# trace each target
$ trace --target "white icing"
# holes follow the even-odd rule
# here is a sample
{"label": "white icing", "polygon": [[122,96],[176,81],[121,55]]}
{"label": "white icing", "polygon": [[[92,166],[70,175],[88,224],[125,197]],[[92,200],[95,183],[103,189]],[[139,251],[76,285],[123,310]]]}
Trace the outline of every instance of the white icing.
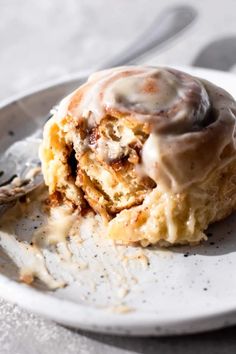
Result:
{"label": "white icing", "polygon": [[[111,116],[115,117],[128,116],[148,125],[150,134],[143,146],[142,153],[142,165],[140,169],[143,173],[165,188],[170,188],[176,192],[180,191],[195,182],[203,179],[215,166],[219,165],[220,156],[225,148],[234,146],[233,130],[234,132],[236,105],[232,97],[223,90],[203,80],[195,78],[187,74],[172,69],[136,66],[111,69],[93,74],[88,81],[69,97],[67,112],[75,119],[86,119],[89,127],[93,127],[99,124],[103,118]],[[119,158],[126,146],[120,143],[115,143],[111,138],[111,145],[108,139],[105,143],[99,140],[93,150],[97,150],[101,159],[110,156]],[[65,106],[64,101],[62,105],[64,110]]]}
{"label": "white icing", "polygon": [[[122,67],[108,70],[92,75],[88,82],[89,88],[86,83],[80,89],[85,91],[80,102],[73,111],[73,115],[88,118],[90,112],[92,112],[97,125],[106,114],[108,109],[115,109],[124,113],[134,113],[144,119],[148,116],[155,116],[163,115],[162,111],[166,111],[170,109],[181,100],[185,100],[191,90],[194,95],[193,99],[198,100],[200,113],[204,116],[209,106],[208,96],[203,86],[198,82],[188,76],[178,77],[175,73],[163,68],[141,67]],[[192,103],[190,99],[189,102],[184,102],[174,118],[177,120],[189,120],[192,125]]]}

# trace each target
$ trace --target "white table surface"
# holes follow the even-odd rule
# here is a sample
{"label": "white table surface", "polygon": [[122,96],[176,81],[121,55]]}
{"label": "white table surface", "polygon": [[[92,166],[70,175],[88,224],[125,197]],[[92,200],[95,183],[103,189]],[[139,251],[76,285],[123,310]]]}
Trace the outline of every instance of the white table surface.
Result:
{"label": "white table surface", "polygon": [[[94,68],[129,45],[155,18],[164,8],[181,2],[174,0],[63,0],[0,0],[0,100],[58,78],[81,70]],[[0,299],[0,354],[26,354],[43,353],[47,354],[94,353],[98,354],[139,353],[151,354],[180,353],[223,353],[232,354],[236,352],[236,327],[206,334],[167,338],[131,338],[100,335],[70,330],[25,311]],[[198,11],[198,17],[194,24],[180,37],[168,43],[159,50],[154,50],[137,62],[142,63],[172,65],[190,65],[196,62],[199,53],[211,43],[221,40],[214,52],[216,57],[211,67],[222,69],[227,61],[232,61],[231,70],[236,72],[236,33],[236,0],[188,0],[188,5],[192,4]],[[208,56],[204,55],[200,63],[209,66]]]}

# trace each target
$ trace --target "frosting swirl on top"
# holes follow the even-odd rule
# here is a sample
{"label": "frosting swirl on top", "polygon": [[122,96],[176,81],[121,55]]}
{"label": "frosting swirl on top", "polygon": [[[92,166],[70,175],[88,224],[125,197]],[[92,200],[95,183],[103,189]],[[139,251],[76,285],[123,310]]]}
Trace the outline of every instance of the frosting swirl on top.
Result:
{"label": "frosting swirl on top", "polygon": [[194,183],[202,180],[215,168],[225,164],[235,158],[235,138],[234,134],[235,124],[236,104],[233,98],[225,91],[206,81],[173,69],[132,66],[106,70],[91,75],[87,83],[82,86],[71,96],[66,110],[74,117],[86,119],[89,127],[93,127],[99,124],[103,118],[108,116],[123,117],[130,117],[143,123],[147,123],[149,127],[149,136],[143,146],[141,154],[142,158],[141,168],[144,174],[150,177],[159,185],[177,192],[181,191]]}

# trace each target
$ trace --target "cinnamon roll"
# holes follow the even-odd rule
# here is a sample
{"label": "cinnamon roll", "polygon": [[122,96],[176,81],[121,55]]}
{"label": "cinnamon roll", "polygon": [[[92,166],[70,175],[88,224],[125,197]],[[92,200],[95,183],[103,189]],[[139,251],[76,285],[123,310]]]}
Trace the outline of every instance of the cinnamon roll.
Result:
{"label": "cinnamon roll", "polygon": [[88,207],[100,215],[107,224],[107,233],[110,238],[123,243],[139,242],[143,247],[152,244],[168,245],[173,244],[197,243],[206,237],[204,232],[209,224],[226,217],[236,208],[236,171],[235,124],[236,102],[227,92],[207,81],[170,68],[132,66],[111,69],[99,72],[90,76],[87,82],[63,100],[54,115],[45,125],[43,141],[40,152],[44,177],[51,196],[62,202],[70,202],[82,212]]}

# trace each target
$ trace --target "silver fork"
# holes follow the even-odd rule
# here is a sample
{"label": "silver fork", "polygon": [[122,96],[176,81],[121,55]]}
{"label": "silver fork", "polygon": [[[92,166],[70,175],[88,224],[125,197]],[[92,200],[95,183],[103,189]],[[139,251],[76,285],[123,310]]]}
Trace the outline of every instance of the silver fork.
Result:
{"label": "silver fork", "polygon": [[[41,140],[41,131],[37,131],[32,135],[22,140],[16,142],[7,149],[0,159],[0,205],[9,203],[18,198],[25,195],[36,188],[43,183],[43,177],[40,168],[40,162],[38,156],[38,151]],[[163,12],[140,38],[122,53],[103,65],[100,69],[126,64],[131,62],[155,47],[157,48],[176,36],[190,25],[196,17],[197,13],[191,6],[178,6],[170,8]]]}
{"label": "silver fork", "polygon": [[35,134],[23,140],[17,141],[8,148],[0,159],[0,204],[8,203],[19,197],[24,195],[39,186],[43,181],[38,154],[39,146],[42,140]]}

